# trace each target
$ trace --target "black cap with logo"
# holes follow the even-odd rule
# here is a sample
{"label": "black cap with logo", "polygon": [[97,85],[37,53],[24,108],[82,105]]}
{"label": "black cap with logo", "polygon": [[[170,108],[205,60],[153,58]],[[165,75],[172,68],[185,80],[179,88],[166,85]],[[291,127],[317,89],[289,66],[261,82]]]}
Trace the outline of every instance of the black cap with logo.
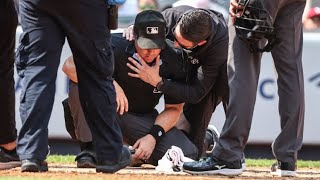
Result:
{"label": "black cap with logo", "polygon": [[140,12],[137,16],[136,15],[134,26],[134,30],[135,38],[137,42],[139,47],[143,49],[164,49],[166,44],[166,40],[165,36],[166,24],[163,16],[160,12],[152,10],[148,10]]}

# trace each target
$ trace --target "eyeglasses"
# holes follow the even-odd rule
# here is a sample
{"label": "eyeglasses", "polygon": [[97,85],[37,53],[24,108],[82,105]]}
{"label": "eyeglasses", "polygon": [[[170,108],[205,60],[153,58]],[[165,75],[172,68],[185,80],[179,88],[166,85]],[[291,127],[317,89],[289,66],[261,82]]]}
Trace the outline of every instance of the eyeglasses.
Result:
{"label": "eyeglasses", "polygon": [[198,46],[198,44],[194,45],[195,46],[188,47],[183,45],[176,39],[175,28],[175,26],[172,30],[173,37],[175,42],[177,42],[180,47],[185,50],[191,51],[192,50]]}

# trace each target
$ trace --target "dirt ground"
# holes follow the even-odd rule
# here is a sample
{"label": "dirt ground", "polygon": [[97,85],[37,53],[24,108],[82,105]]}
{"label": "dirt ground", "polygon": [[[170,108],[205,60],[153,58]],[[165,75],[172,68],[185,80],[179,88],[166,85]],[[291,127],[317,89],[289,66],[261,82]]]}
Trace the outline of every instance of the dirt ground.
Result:
{"label": "dirt ground", "polygon": [[[114,174],[110,174],[96,173],[95,169],[91,168],[87,169],[82,169],[76,168],[76,164],[49,164],[49,171],[41,173],[21,173],[20,168],[16,168],[8,170],[4,170],[0,171],[0,179],[6,178],[7,179],[15,179],[19,177],[30,179],[114,179],[123,179],[156,180],[162,179],[173,180],[178,180],[193,179],[197,180],[218,179],[272,179],[280,179],[277,177],[273,177],[269,172],[269,168],[255,168],[249,167],[242,175],[234,177],[216,176],[209,175],[197,176],[181,172],[177,172],[165,173],[156,171],[153,166],[144,165],[144,166],[137,168],[133,168],[129,167],[125,169],[121,170]],[[298,179],[320,179],[320,169],[298,169]]]}

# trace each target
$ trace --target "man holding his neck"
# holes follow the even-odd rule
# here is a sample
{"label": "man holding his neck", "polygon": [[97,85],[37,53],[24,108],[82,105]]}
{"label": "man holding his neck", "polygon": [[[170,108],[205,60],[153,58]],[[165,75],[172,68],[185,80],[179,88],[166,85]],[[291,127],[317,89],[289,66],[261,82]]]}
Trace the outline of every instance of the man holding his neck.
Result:
{"label": "man holding his neck", "polygon": [[[210,121],[213,112],[218,104],[222,101],[225,108],[228,101],[229,90],[228,88],[227,67],[228,45],[228,29],[222,14],[211,10],[194,8],[187,6],[179,6],[174,8],[170,8],[162,12],[166,20],[168,29],[166,37],[174,42],[174,46],[183,48],[189,65],[193,71],[190,73],[199,76],[191,83],[187,84],[167,79],[159,74],[157,69],[142,65],[130,60],[135,66],[128,66],[137,74],[129,74],[133,77],[139,78],[162,91],[163,93],[185,102],[184,109],[181,119],[186,119],[192,128],[190,130],[191,139],[202,153],[204,149],[203,144],[203,140],[205,136],[205,131]],[[133,40],[132,25],[122,34],[129,40]]]}
{"label": "man holding his neck", "polygon": [[[171,42],[166,43],[165,34],[165,21],[160,12],[150,10],[139,13],[136,18],[134,31],[136,40],[132,42],[128,41],[115,33],[112,37],[112,42],[115,60],[114,83],[117,97],[118,111],[117,119],[120,125],[123,135],[123,140],[134,147],[135,151],[133,158],[137,160],[141,159],[153,165],[157,165],[158,161],[173,144],[181,148],[185,156],[195,159],[198,155],[198,150],[194,144],[189,140],[185,133],[175,127],[183,107],[183,101],[178,101],[164,94],[165,104],[164,110],[160,114],[154,109],[163,93],[158,89],[138,79],[129,77],[128,73],[132,72],[127,66],[128,62],[128,58],[144,66],[147,66],[153,69],[157,69],[161,76],[184,83],[189,83],[188,67],[186,67],[180,51],[169,46]],[[69,104],[74,122],[76,139],[85,144],[89,144],[92,140],[90,131],[87,126],[81,108],[77,91],[77,81],[76,70],[70,57],[64,65],[63,70],[71,80],[69,94]],[[79,167],[91,167],[95,165],[95,155],[91,153],[90,148],[83,146],[82,152],[76,158]]]}

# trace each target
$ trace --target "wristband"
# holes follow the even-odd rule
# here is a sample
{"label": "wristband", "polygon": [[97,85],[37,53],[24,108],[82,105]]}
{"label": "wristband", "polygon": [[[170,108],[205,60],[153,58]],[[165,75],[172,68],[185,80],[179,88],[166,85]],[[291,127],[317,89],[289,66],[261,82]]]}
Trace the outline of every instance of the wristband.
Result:
{"label": "wristband", "polygon": [[151,129],[148,134],[152,135],[155,139],[157,143],[158,142],[159,142],[164,135],[165,133],[164,129],[160,126],[155,124]]}
{"label": "wristband", "polygon": [[156,85],[156,88],[159,92],[164,83],[164,79],[162,78],[160,82]]}

